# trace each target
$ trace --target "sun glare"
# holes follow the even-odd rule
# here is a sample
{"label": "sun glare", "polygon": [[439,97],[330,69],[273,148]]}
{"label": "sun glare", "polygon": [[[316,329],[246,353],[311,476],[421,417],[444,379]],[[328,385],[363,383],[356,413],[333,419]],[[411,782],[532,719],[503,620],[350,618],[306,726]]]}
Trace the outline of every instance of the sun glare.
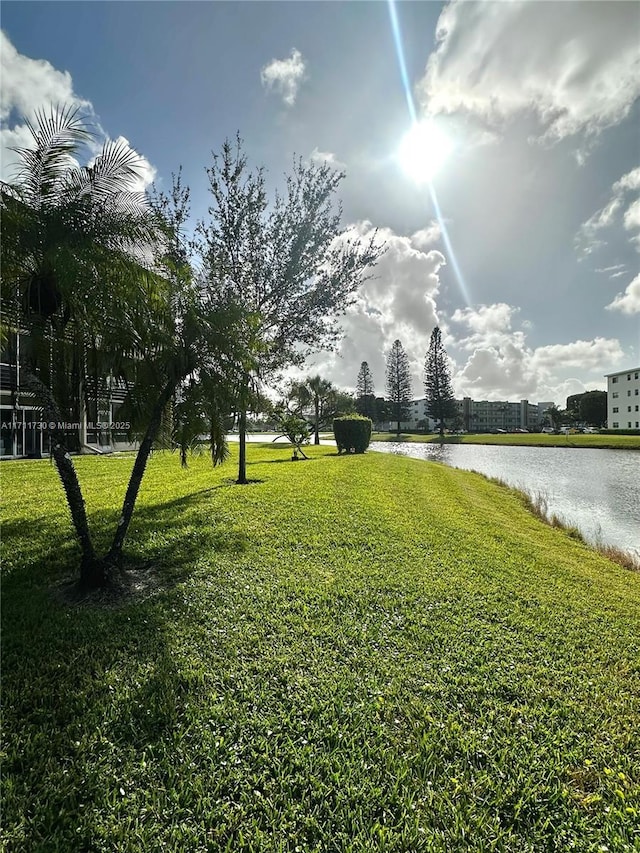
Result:
{"label": "sun glare", "polygon": [[398,160],[404,172],[417,183],[430,182],[440,169],[447,159],[453,147],[451,140],[431,121],[415,123],[402,140],[398,152]]}

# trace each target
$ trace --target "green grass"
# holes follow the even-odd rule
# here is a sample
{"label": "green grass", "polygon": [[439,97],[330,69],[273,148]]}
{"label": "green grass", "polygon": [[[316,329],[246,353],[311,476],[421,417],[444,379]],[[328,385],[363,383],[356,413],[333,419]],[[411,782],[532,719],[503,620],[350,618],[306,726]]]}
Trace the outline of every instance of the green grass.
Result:
{"label": "green grass", "polygon": [[[3,463],[3,817],[0,837],[6,851],[336,851],[515,851],[627,851],[640,849],[640,645],[640,575],[620,568],[527,512],[519,495],[477,475],[418,460],[379,454],[337,457],[329,447],[311,448],[308,462],[290,463],[288,446],[248,445],[250,486],[234,486],[232,465],[214,470],[200,458],[184,473],[175,457],[157,456],[150,463],[128,542],[132,561],[151,560],[164,585],[153,593],[120,607],[64,606],[51,591],[68,576],[78,555],[54,470],[47,461]],[[116,521],[132,458],[78,458],[94,534],[105,546]]]}
{"label": "green grass", "polygon": [[[556,435],[538,433],[514,434],[481,434],[447,435],[443,439],[445,443],[484,444],[500,445],[560,447],[617,448],[640,449],[640,435],[590,434]],[[438,434],[401,434],[399,440],[404,442],[423,443],[436,443],[442,440]],[[389,442],[398,441],[396,433],[381,433],[372,433],[371,441],[382,441]]]}

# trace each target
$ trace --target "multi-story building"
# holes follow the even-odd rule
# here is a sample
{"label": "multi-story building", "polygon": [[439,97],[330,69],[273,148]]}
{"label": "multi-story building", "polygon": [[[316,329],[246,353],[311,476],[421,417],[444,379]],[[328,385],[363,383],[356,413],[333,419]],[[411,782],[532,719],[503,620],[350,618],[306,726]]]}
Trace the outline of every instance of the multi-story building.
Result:
{"label": "multi-story building", "polygon": [[[32,394],[22,388],[21,349],[28,345],[28,335],[9,330],[0,351],[0,458],[38,457],[49,452],[49,425],[43,422],[43,414]],[[101,377],[78,392],[79,403],[77,412],[62,412],[63,424],[62,430],[66,433],[69,445],[85,453],[109,452],[113,449],[125,450],[133,447],[123,427],[115,432],[118,425],[116,412],[126,396],[124,386],[108,377]]]}
{"label": "multi-story building", "polygon": [[[524,399],[519,402],[497,401],[475,401],[467,396],[461,400],[456,400],[458,411],[458,425],[467,431],[474,432],[489,432],[501,429],[512,432],[517,429],[538,430],[543,420],[544,412],[552,403],[533,404]],[[428,416],[426,409],[426,398],[412,401],[409,405],[409,418],[401,423],[401,428],[405,430],[425,429],[427,432],[436,430],[435,421]],[[395,429],[395,423],[388,428]]]}
{"label": "multi-story building", "polygon": [[607,425],[609,429],[640,429],[640,366],[606,375],[607,383]]}
{"label": "multi-story building", "polygon": [[500,401],[475,401],[466,396],[461,402],[462,406],[462,417],[464,429],[473,432],[488,432],[498,430],[513,431],[517,429],[536,430],[540,424],[540,414],[538,405],[530,403],[525,399],[518,402]]}

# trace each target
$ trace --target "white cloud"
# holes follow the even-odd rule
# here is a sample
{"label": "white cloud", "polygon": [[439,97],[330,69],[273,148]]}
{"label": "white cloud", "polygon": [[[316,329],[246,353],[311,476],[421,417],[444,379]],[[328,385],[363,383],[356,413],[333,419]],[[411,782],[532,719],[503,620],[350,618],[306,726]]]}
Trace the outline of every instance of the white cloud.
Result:
{"label": "white cloud", "polygon": [[15,109],[21,116],[31,119],[37,109],[53,104],[71,104],[81,107],[90,108],[89,102],[80,98],[74,93],[71,75],[67,72],[58,71],[47,60],[35,60],[19,54],[4,32],[0,32],[0,66],[2,77],[2,86],[0,90],[0,120],[5,123]]}
{"label": "white cloud", "polygon": [[616,264],[607,267],[601,268],[596,268],[594,272],[605,274],[612,280],[627,274],[627,268],[625,264]]}
{"label": "white cloud", "polygon": [[461,112],[472,115],[491,127],[499,126],[516,115],[528,112],[537,115],[545,140],[556,140],[582,132],[594,134],[623,120],[640,93],[638,11],[635,3],[554,3],[512,2],[474,3],[452,0],[441,13],[436,34],[438,46],[429,59],[424,77],[418,87],[418,96],[428,114]]}
{"label": "white cloud", "polygon": [[[625,229],[628,231],[640,230],[640,198],[638,198],[629,206],[625,212],[623,220]],[[638,236],[636,235],[633,239],[637,240]]]}
{"label": "white cloud", "polygon": [[496,334],[500,335],[511,328],[512,317],[519,309],[504,303],[497,303],[490,305],[481,305],[477,308],[456,309],[452,317],[453,322],[465,324],[473,332],[472,336],[466,339],[468,347],[474,345],[475,336],[480,336],[485,343]]}
{"label": "white cloud", "polygon": [[534,360],[537,366],[551,369],[566,368],[584,368],[594,370],[606,369],[612,362],[619,362],[622,356],[619,343],[616,339],[607,339],[598,337],[590,341],[579,340],[568,344],[557,344],[544,346],[536,348],[534,352]]}
{"label": "white cloud", "polygon": [[609,310],[614,310],[631,315],[640,313],[640,273],[631,282],[623,293],[618,293],[612,302],[605,307]]}
{"label": "white cloud", "polygon": [[38,111],[47,110],[52,106],[63,105],[77,108],[92,114],[92,105],[74,92],[71,74],[55,69],[48,61],[31,59],[19,53],[4,32],[0,32],[0,69],[2,80],[0,88],[0,142],[1,178],[8,181],[13,177],[19,158],[10,148],[27,147],[33,144],[32,136],[24,120],[33,121]]}
{"label": "white cloud", "polygon": [[611,228],[618,223],[619,213],[624,210],[622,220],[625,230],[631,232],[630,240],[640,248],[640,197],[629,203],[628,194],[640,191],[640,168],[636,168],[622,176],[619,180],[614,183],[611,190],[611,196],[605,205],[582,224],[576,236],[575,246],[583,257],[590,255],[599,248],[607,244],[600,236],[601,231]]}
{"label": "white cloud", "polygon": [[305,78],[306,68],[305,62],[300,52],[294,48],[289,58],[284,60],[274,59],[261,69],[261,81],[267,90],[279,92],[287,106],[294,106],[299,87]]}
{"label": "white cloud", "polygon": [[[90,142],[87,147],[96,157],[108,137],[96,120],[92,103],[75,94],[71,75],[67,72],[62,72],[54,68],[48,61],[29,58],[18,53],[4,32],[0,32],[0,64],[2,75],[2,85],[0,89],[0,156],[2,167],[1,179],[12,180],[19,158],[10,148],[31,147],[34,140],[24,120],[34,121],[38,112],[61,106],[77,108],[90,117],[97,139]],[[154,181],[156,170],[146,157],[136,152],[140,177],[131,183],[129,189],[133,191],[143,191]],[[127,138],[120,136],[115,141],[134,151]]]}
{"label": "white cloud", "polygon": [[[466,328],[469,334],[459,337],[455,344],[461,351],[469,353],[466,362],[454,375],[454,384],[458,395],[477,399],[502,400],[528,399],[532,401],[553,400],[564,405],[564,399],[568,394],[603,386],[602,376],[623,360],[624,354],[618,340],[598,337],[591,341],[578,340],[568,343],[531,347],[527,340],[527,323],[518,330],[512,328],[512,322],[520,309],[502,303],[455,311],[451,319]],[[567,374],[577,370],[593,372],[595,381],[586,384]]]}
{"label": "white cloud", "polygon": [[[386,354],[395,339],[400,338],[408,355],[413,377],[414,394],[417,398],[423,395],[422,378],[423,365],[431,331],[438,323],[436,300],[440,287],[439,271],[447,261],[439,251],[422,248],[410,237],[397,234],[388,228],[378,229],[378,240],[386,242],[386,251],[374,269],[374,277],[362,285],[355,305],[348,310],[341,323],[345,334],[337,352],[329,354],[323,353],[314,360],[315,367],[340,387],[354,388],[361,361],[367,360],[373,373],[377,395],[384,395]],[[343,239],[358,237],[368,239],[375,230],[370,222],[364,221],[350,226]]]}
{"label": "white cloud", "polygon": [[442,234],[440,223],[438,221],[432,220],[429,225],[424,228],[417,231],[411,235],[410,240],[414,247],[422,250],[426,249],[439,241]]}
{"label": "white cloud", "polygon": [[310,156],[310,162],[317,164],[326,164],[337,170],[342,170],[346,169],[346,164],[339,160],[333,152],[322,152],[316,146],[313,150]]}

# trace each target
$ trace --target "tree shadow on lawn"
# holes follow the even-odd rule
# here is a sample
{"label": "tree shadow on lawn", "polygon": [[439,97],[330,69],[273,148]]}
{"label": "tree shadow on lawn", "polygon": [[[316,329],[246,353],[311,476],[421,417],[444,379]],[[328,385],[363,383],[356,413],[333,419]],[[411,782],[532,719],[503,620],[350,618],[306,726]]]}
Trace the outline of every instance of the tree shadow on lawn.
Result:
{"label": "tree shadow on lawn", "polygon": [[8,795],[4,800],[3,831],[5,840],[14,838],[16,850],[67,849],[94,849],[93,823],[99,826],[112,819],[122,800],[119,789],[124,785],[129,796],[143,749],[161,756],[177,735],[184,706],[201,695],[203,687],[177,659],[171,643],[173,625],[185,614],[177,596],[165,602],[149,600],[126,609],[99,612],[86,608],[50,608],[47,597],[40,594],[27,603],[21,619],[10,619],[5,628],[3,679],[4,749],[3,775]]}
{"label": "tree shadow on lawn", "polygon": [[[280,459],[247,461],[247,467],[257,465],[265,465],[289,463],[292,464],[295,462],[312,462],[323,458],[326,456],[333,456],[338,454],[332,453],[326,453],[319,456],[313,456],[300,458],[294,460],[290,457]],[[254,482],[265,482],[262,480],[258,480]]]}
{"label": "tree shadow on lawn", "polygon": [[[125,571],[132,574],[132,594],[135,599],[135,575],[155,570],[159,587],[165,588],[178,582],[189,574],[195,562],[206,552],[243,552],[249,537],[243,528],[225,522],[223,505],[218,501],[210,501],[206,498],[230,486],[225,482],[166,502],[136,507],[124,549]],[[3,582],[3,607],[11,608],[13,600],[38,587],[59,589],[67,587],[77,579],[79,574],[80,552],[68,514],[64,520],[41,518],[28,523],[28,534],[23,521],[3,524],[3,551],[8,560],[11,556],[11,541],[15,540],[20,551]],[[89,513],[88,519],[97,553],[106,553],[116,528],[119,509]],[[128,603],[125,583],[123,603]],[[99,594],[94,603],[101,604]],[[23,545],[27,535],[29,542]]]}
{"label": "tree shadow on lawn", "polygon": [[[129,780],[135,779],[143,749],[165,756],[179,736],[187,706],[207,701],[210,688],[203,680],[197,648],[184,650],[177,639],[194,617],[189,593],[178,585],[192,573],[198,560],[206,553],[241,553],[249,540],[244,530],[224,520],[222,505],[203,499],[203,493],[215,491],[215,487],[156,506],[139,507],[134,515],[127,554],[135,567],[142,560],[158,574],[157,594],[130,597],[114,606],[62,606],[59,599],[52,607],[51,583],[60,584],[60,575],[73,569],[80,556],[70,528],[57,527],[53,536],[41,521],[38,525],[39,541],[49,544],[38,560],[11,573],[3,588],[3,695],[5,746],[4,778],[9,794],[4,805],[4,840],[12,839],[16,849],[93,849],[92,822],[100,825],[119,808],[128,811],[118,788],[131,792]],[[210,566],[214,584],[207,586],[207,594],[216,597],[225,586],[225,569]],[[93,528],[111,527],[112,519],[90,518]]]}

